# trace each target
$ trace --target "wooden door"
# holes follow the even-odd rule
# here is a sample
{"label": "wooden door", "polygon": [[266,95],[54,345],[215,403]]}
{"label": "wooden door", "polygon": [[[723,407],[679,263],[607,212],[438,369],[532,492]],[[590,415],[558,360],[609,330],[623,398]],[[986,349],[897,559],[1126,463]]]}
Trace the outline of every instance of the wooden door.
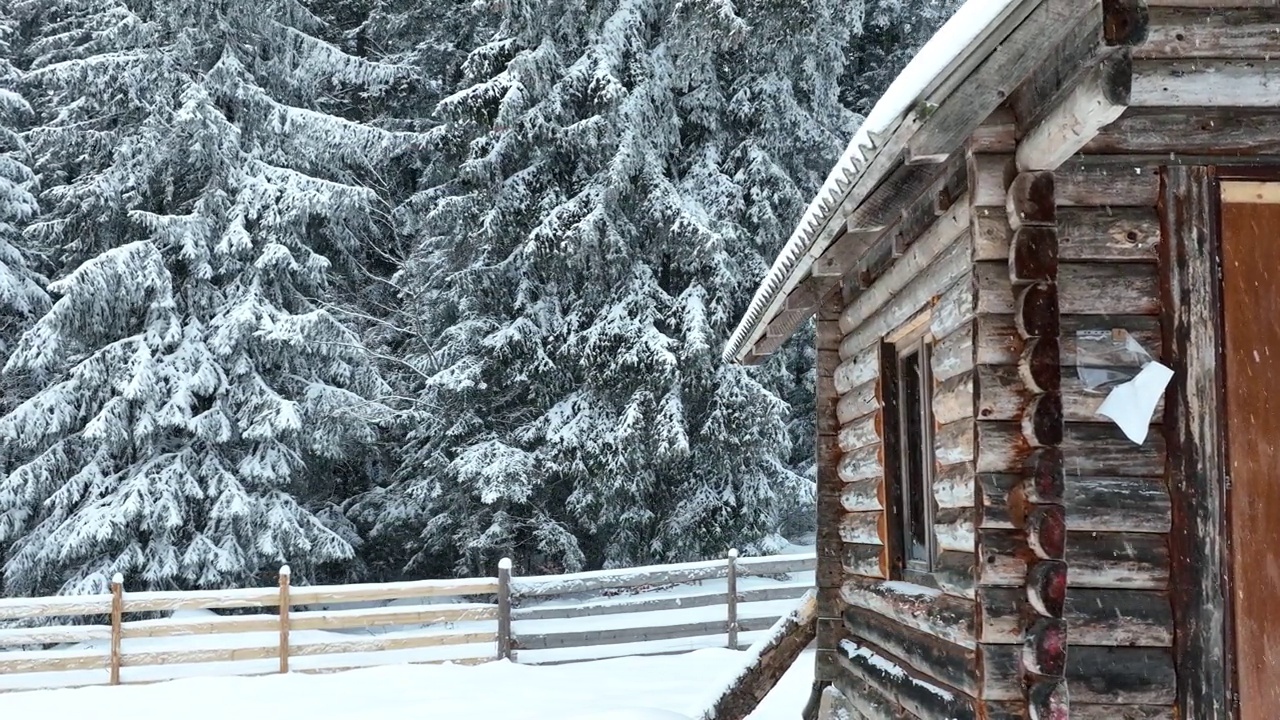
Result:
{"label": "wooden door", "polygon": [[1228,464],[1230,485],[1229,508],[1236,668],[1241,720],[1274,720],[1280,708],[1280,183],[1223,182],[1222,191],[1223,313]]}

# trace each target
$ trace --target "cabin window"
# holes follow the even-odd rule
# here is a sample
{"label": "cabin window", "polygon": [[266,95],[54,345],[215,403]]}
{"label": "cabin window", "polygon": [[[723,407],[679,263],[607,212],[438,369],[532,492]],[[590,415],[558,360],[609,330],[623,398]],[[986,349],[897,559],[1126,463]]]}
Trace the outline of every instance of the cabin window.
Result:
{"label": "cabin window", "polygon": [[897,536],[893,539],[898,575],[932,572],[935,559],[933,479],[933,420],[932,416],[933,384],[930,368],[931,337],[922,331],[894,342],[887,348],[886,369],[890,374],[894,402],[887,406],[886,429],[892,436],[894,460],[887,473],[897,522],[889,524]]}

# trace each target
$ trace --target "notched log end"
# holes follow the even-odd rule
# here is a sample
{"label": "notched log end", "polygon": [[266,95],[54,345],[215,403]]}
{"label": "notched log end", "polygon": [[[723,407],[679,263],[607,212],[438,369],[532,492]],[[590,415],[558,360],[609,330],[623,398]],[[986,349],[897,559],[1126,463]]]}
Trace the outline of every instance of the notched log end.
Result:
{"label": "notched log end", "polygon": [[1060,678],[1064,675],[1067,646],[1067,634],[1065,625],[1061,620],[1052,618],[1040,618],[1033,622],[1024,633],[1022,659],[1024,671],[1034,675]]}
{"label": "notched log end", "polygon": [[1060,319],[1058,289],[1055,283],[1040,282],[1026,287],[1017,295],[1015,311],[1015,320],[1018,333],[1024,338],[1033,338],[1057,337],[1060,333]]}
{"label": "notched log end", "polygon": [[1019,229],[1014,235],[1010,243],[1009,264],[1010,282],[1015,285],[1042,282],[1051,282],[1056,279],[1059,259],[1059,245],[1056,229],[1052,227],[1033,227],[1027,226]]}
{"label": "notched log end", "polygon": [[1120,46],[1132,47],[1143,43],[1148,39],[1150,31],[1150,15],[1146,0],[1103,0],[1103,34],[1106,44],[1113,47]]}
{"label": "notched log end", "polygon": [[1056,212],[1055,179],[1052,171],[1030,171],[1017,174],[1011,182],[1006,199],[1006,209],[1011,227],[1016,230],[1026,226],[1052,226],[1056,224]]}
{"label": "notched log end", "polygon": [[1065,560],[1066,519],[1064,506],[1052,505],[1040,505],[1031,510],[1026,519],[1025,526],[1028,544],[1041,560]]}
{"label": "notched log end", "polygon": [[1027,577],[1027,600],[1036,613],[1045,617],[1061,618],[1064,610],[1067,582],[1067,564],[1062,561],[1047,560],[1036,563],[1029,567]]}
{"label": "notched log end", "polygon": [[1027,690],[1027,711],[1029,720],[1069,720],[1069,701],[1065,682],[1053,679],[1046,679],[1038,681],[1030,681]]}
{"label": "notched log end", "polygon": [[1031,447],[1040,448],[1060,445],[1064,438],[1064,415],[1062,398],[1058,392],[1051,392],[1034,397],[1028,405],[1022,417],[1021,428],[1024,437]]}
{"label": "notched log end", "polygon": [[1020,379],[1029,392],[1035,394],[1059,391],[1061,382],[1060,353],[1060,341],[1055,333],[1051,336],[1033,337],[1026,342],[1018,366]]}
{"label": "notched log end", "polygon": [[1029,502],[1044,504],[1062,504],[1065,493],[1065,465],[1062,449],[1055,447],[1047,447],[1036,450],[1029,458],[1026,466],[1027,478],[1024,483],[1024,493]]}

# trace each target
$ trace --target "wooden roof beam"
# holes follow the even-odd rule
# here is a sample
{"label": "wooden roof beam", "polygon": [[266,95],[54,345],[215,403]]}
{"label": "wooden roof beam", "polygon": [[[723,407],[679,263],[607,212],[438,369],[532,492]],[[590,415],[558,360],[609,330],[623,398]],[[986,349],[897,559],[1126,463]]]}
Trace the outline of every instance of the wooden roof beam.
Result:
{"label": "wooden roof beam", "polygon": [[1126,52],[1107,59],[1087,73],[1080,81],[1023,139],[1016,151],[1017,165],[1020,171],[1035,171],[1054,170],[1079,151],[1105,127],[1119,118],[1128,108],[1132,83],[1132,61]]}
{"label": "wooden roof beam", "polygon": [[931,164],[946,161],[965,141],[1013,92],[1042,62],[1046,53],[1045,38],[1059,35],[1064,27],[1074,27],[1095,11],[1094,3],[1077,0],[1044,0],[1033,7],[1031,12],[1007,38],[993,36],[990,40],[996,46],[956,93],[946,98],[929,116],[907,145],[906,154],[908,164]]}

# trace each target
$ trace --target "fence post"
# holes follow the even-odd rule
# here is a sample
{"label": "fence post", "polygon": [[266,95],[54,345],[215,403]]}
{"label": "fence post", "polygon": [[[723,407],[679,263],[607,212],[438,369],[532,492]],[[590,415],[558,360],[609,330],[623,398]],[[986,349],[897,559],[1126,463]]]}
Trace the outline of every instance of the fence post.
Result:
{"label": "fence post", "polygon": [[727,629],[728,637],[728,648],[737,650],[738,646],[737,588],[737,574],[736,561],[738,557],[738,552],[736,548],[728,550],[727,575],[727,597],[728,619]]}
{"label": "fence post", "polygon": [[289,565],[285,565],[280,568],[279,575],[279,599],[278,604],[279,626],[279,673],[289,673],[289,668],[290,600],[291,572]]}
{"label": "fence post", "polygon": [[512,656],[511,594],[510,589],[512,562],[510,558],[502,558],[498,566],[498,618],[497,647],[499,660],[510,660]]}
{"label": "fence post", "polygon": [[123,577],[121,573],[115,573],[112,578],[110,587],[112,596],[110,617],[111,627],[110,652],[110,685],[120,685],[122,633],[123,598]]}

